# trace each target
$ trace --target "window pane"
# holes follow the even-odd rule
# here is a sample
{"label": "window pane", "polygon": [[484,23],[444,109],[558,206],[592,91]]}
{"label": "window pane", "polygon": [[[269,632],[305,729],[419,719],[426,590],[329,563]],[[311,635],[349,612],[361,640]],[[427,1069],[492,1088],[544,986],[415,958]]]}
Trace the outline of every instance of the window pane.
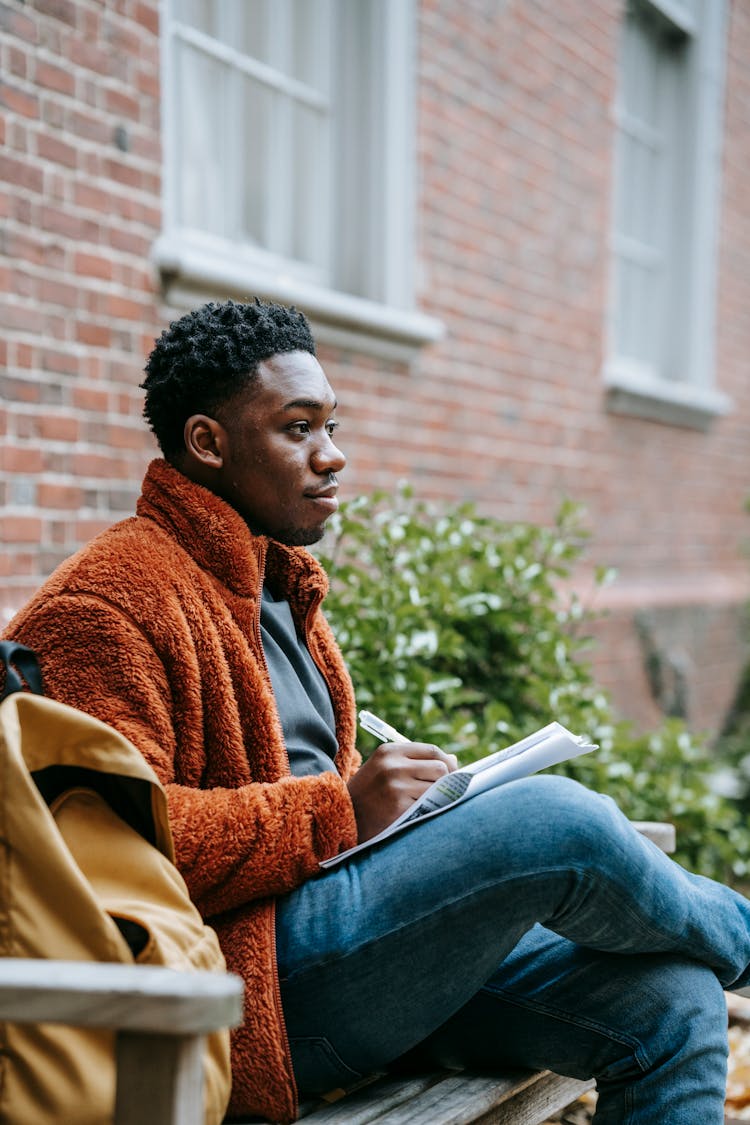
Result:
{"label": "window pane", "polygon": [[631,5],[623,29],[620,83],[620,121],[617,144],[617,178],[614,233],[620,237],[615,268],[615,345],[618,354],[664,376],[668,337],[673,331],[666,298],[679,284],[674,235],[686,238],[681,137],[687,125],[684,97],[679,96],[685,68],[685,38],[666,34],[664,21],[644,5]]}
{"label": "window pane", "polygon": [[224,164],[223,129],[216,124],[223,121],[223,92],[226,79],[226,67],[186,44],[180,44],[177,54],[177,126],[180,175],[178,181],[179,219],[187,226],[214,233],[225,233],[223,196]]}
{"label": "window pane", "polygon": [[330,193],[326,147],[328,126],[324,115],[301,104],[292,106],[292,124],[291,137],[294,171],[290,194],[291,212],[289,219],[292,236],[291,255],[324,270],[328,268],[328,242]]}
{"label": "window pane", "polygon": [[269,246],[270,233],[268,208],[278,185],[271,182],[270,169],[271,156],[270,149],[274,96],[273,91],[248,76],[243,83],[243,95],[241,109],[240,149],[242,162],[243,235],[264,248],[280,251],[280,247]]}
{"label": "window pane", "polygon": [[177,19],[209,35],[215,35],[215,18],[217,10],[214,0],[174,0],[174,11]]}
{"label": "window pane", "polygon": [[268,0],[234,0],[241,5],[241,15],[239,30],[239,41],[235,44],[243,53],[266,64],[270,62],[270,16]]}
{"label": "window pane", "polygon": [[292,0],[293,31],[290,58],[290,75],[324,93],[328,93],[328,52],[327,47],[330,31],[330,0]]}

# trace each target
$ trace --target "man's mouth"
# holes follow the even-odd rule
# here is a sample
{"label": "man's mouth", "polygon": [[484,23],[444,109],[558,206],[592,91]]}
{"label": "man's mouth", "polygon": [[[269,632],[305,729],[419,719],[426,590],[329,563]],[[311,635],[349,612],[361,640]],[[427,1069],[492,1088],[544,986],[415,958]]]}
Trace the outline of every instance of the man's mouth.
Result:
{"label": "man's mouth", "polygon": [[324,487],[313,490],[309,490],[304,493],[305,497],[312,500],[330,512],[337,511],[339,504],[337,497],[338,486],[337,483],[330,483]]}

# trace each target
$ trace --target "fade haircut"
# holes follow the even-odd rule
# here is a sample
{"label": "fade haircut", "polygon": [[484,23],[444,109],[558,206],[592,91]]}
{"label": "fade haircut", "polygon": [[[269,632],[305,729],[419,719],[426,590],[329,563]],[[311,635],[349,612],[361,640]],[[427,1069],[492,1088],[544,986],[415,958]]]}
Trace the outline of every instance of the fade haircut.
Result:
{"label": "fade haircut", "polygon": [[299,351],[315,354],[315,345],[306,317],[294,308],[256,300],[252,303],[208,303],[171,323],[156,341],[145,367],[146,378],[141,386],[146,392],[143,414],[167,461],[178,461],[185,451],[184,426],[188,418],[199,413],[214,416],[217,409],[255,381],[259,363],[277,354]]}

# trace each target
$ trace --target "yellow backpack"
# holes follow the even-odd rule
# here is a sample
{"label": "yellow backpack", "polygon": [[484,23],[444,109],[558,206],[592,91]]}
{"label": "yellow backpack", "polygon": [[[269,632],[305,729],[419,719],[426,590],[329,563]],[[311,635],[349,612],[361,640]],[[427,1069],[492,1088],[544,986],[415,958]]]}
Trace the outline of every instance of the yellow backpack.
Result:
{"label": "yellow backpack", "polygon": [[[7,697],[0,704],[0,956],[162,965],[185,970],[224,970],[225,963],[214,932],[204,924],[175,865],[165,794],[155,774],[135,747],[112,728],[72,708],[16,688],[40,687],[34,661],[16,646],[0,645],[0,661],[5,659]],[[104,1125],[112,1120],[115,1086],[113,1039],[111,1033],[45,1024],[0,1024],[0,1124],[8,1125]],[[208,1036],[204,1065],[205,1125],[219,1125],[226,1109],[231,1085],[228,1031]],[[22,667],[23,685],[16,683],[16,667]]]}

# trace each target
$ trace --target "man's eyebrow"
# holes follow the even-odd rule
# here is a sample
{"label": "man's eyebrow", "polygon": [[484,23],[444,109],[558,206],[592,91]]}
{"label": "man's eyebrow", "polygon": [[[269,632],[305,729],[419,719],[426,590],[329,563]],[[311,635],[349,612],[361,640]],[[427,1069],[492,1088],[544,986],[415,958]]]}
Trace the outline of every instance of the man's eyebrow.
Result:
{"label": "man's eyebrow", "polygon": [[[327,409],[326,404],[317,400],[301,398],[290,401],[281,408],[285,411],[295,409],[304,409],[319,410]],[[338,404],[335,399],[331,409],[335,410]]]}

